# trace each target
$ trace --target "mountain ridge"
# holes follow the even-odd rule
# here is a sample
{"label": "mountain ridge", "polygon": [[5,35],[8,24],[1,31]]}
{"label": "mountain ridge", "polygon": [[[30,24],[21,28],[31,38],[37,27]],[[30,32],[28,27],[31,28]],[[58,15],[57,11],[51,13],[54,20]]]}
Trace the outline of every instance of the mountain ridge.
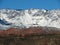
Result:
{"label": "mountain ridge", "polygon": [[22,37],[26,36],[39,35],[43,35],[54,34],[59,35],[60,33],[60,29],[56,28],[52,28],[48,27],[50,28],[46,27],[31,27],[29,28],[25,28],[21,29],[17,28],[12,28],[5,30],[0,30],[0,37],[9,36],[15,35],[18,36],[22,36]]}
{"label": "mountain ridge", "polygon": [[52,10],[38,9],[31,9],[27,10],[29,9],[24,10],[20,10],[10,9],[12,10],[8,9],[1,9],[0,12],[0,20],[4,21],[5,20],[7,22],[4,22],[11,25],[5,25],[4,23],[4,25],[0,23],[0,27],[3,27],[1,28],[0,29],[2,29],[2,30],[7,29],[7,28],[3,26],[7,26],[9,28],[13,27],[14,28],[24,28],[35,27],[40,26],[45,27],[45,26],[49,27],[53,27],[60,28],[60,10]]}

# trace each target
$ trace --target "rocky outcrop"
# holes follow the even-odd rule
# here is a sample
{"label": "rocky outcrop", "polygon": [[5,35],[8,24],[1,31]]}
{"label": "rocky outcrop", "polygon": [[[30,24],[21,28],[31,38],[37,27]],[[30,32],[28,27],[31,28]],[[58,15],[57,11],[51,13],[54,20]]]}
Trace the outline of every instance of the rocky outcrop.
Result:
{"label": "rocky outcrop", "polygon": [[60,45],[59,41],[60,43],[60,29],[54,28],[47,27],[49,28],[45,27],[31,27],[29,28],[24,28],[20,29],[16,28],[12,28],[5,30],[0,30],[0,45]]}
{"label": "rocky outcrop", "polygon": [[24,28],[20,29],[16,28],[12,28],[5,30],[0,30],[0,36],[3,35],[7,35],[5,36],[12,35],[22,36],[29,35],[27,36],[31,35],[35,35],[48,34],[60,34],[60,29],[56,28],[47,27],[49,28],[45,27],[31,27],[29,28]]}

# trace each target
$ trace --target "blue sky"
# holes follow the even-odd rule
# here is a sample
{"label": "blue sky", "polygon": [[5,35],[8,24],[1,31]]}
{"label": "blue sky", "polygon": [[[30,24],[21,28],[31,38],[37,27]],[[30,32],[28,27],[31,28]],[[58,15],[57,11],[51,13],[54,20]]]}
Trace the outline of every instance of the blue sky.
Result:
{"label": "blue sky", "polygon": [[52,9],[60,9],[60,0],[0,0],[0,8],[5,8],[18,9],[27,9],[34,8],[47,9],[47,10]]}

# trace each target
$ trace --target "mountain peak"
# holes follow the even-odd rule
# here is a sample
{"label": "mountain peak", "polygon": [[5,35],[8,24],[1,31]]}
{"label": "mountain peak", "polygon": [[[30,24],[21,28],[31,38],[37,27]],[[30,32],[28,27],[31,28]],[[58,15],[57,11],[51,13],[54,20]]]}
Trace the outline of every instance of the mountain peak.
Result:
{"label": "mountain peak", "polygon": [[[55,28],[60,28],[60,10],[48,10],[48,11],[44,9],[26,9],[26,10],[22,10],[22,9],[16,9],[16,10],[15,9],[0,9],[0,19],[1,21],[0,21],[0,27],[2,27],[2,29],[5,29],[6,27],[3,26],[6,26],[10,28],[10,27],[13,27],[13,28],[29,28],[29,27],[36,27],[39,26],[39,27],[42,26],[43,27],[46,26],[46,27],[55,27]],[[9,25],[7,25],[8,23]],[[2,19],[2,20],[1,19]],[[3,22],[2,21],[3,21]],[[5,22],[4,21],[5,21]],[[2,22],[2,23],[1,23]]]}

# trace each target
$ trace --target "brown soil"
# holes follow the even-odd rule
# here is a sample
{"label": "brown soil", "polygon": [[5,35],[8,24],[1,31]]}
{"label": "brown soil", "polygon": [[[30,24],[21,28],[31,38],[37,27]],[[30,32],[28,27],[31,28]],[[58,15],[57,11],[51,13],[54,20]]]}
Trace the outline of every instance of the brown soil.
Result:
{"label": "brown soil", "polygon": [[5,30],[0,30],[0,45],[60,45],[60,29],[54,28],[47,27],[49,28],[45,27],[31,27],[29,28],[24,28],[20,29],[16,28],[12,28]]}

